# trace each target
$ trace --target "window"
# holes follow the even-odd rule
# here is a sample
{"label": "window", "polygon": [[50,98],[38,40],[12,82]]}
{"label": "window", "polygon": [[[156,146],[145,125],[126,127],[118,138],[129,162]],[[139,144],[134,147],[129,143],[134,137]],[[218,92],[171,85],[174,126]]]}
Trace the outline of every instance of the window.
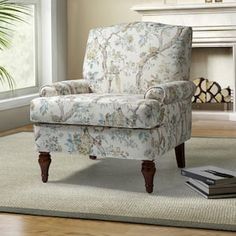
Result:
{"label": "window", "polygon": [[13,92],[6,86],[2,87],[0,82],[0,111],[3,110],[28,105],[32,99],[38,96],[39,87],[43,85],[58,81],[65,80],[67,76],[67,0],[11,0],[11,2],[26,4],[30,9],[31,14],[24,20],[28,23],[21,23],[17,24],[11,48],[4,51],[0,51],[0,65],[5,67],[11,74],[15,80],[16,86]]}
{"label": "window", "polygon": [[12,36],[12,40],[11,47],[0,52],[0,65],[4,67],[11,75],[15,82],[14,92],[10,90],[7,84],[0,85],[0,98],[7,98],[19,96],[37,92],[39,87],[38,74],[38,38],[38,34],[37,30],[38,28],[38,24],[37,20],[38,18],[39,0],[21,0],[19,1],[12,1],[15,2],[22,3],[28,6],[29,10],[29,15],[23,15],[24,22],[18,22],[13,25],[14,32]]}

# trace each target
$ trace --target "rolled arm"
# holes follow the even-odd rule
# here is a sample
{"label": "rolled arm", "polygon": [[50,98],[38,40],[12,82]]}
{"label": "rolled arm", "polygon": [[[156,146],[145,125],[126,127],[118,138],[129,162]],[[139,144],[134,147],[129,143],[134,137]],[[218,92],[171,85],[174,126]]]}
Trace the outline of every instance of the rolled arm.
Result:
{"label": "rolled arm", "polygon": [[79,80],[68,80],[54,83],[50,85],[46,85],[41,88],[40,91],[40,96],[43,97],[47,97],[64,95],[73,94],[87,93],[91,93],[91,90],[89,85],[87,81],[83,79]]}
{"label": "rolled arm", "polygon": [[151,87],[145,92],[144,97],[144,98],[149,99],[155,99],[164,104],[168,104],[176,102],[183,100],[191,99],[194,94],[196,89],[196,85],[193,82],[189,81],[173,81],[175,82],[170,82],[156,86]]}

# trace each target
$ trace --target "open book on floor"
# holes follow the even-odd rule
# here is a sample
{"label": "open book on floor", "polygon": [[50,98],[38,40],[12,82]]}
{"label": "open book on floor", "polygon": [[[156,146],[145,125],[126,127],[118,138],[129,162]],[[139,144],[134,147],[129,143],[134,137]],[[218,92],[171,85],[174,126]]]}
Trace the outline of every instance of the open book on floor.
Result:
{"label": "open book on floor", "polygon": [[202,166],[200,167],[190,168],[186,168],[181,170],[181,174],[184,176],[204,182],[209,185],[228,184],[235,183],[236,185],[236,172],[213,166]]}

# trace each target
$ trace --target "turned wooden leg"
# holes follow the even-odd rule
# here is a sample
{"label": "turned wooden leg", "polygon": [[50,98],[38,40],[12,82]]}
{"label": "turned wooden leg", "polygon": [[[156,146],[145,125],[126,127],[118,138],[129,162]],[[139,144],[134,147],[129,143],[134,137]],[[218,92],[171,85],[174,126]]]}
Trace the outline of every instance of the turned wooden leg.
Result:
{"label": "turned wooden leg", "polygon": [[50,153],[46,152],[40,152],[38,162],[40,166],[41,170],[42,181],[45,183],[48,181],[48,173],[49,167],[51,162]]}
{"label": "turned wooden leg", "polygon": [[145,180],[145,184],[146,190],[148,193],[152,193],[153,191],[153,182],[154,176],[156,171],[155,164],[153,161],[149,161],[145,160],[142,163],[142,167],[141,171],[143,175]]}
{"label": "turned wooden leg", "polygon": [[97,158],[97,156],[89,155],[89,158],[92,160],[96,160]]}
{"label": "turned wooden leg", "polygon": [[184,143],[180,144],[179,146],[175,147],[175,152],[176,156],[177,166],[180,168],[184,168],[185,166],[185,147]]}

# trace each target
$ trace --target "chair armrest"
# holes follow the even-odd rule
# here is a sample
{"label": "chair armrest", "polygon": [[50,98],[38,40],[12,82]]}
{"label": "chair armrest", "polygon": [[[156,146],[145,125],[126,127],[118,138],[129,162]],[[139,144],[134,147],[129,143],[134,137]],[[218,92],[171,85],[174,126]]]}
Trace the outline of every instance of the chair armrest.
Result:
{"label": "chair armrest", "polygon": [[167,104],[184,100],[191,99],[194,94],[196,89],[196,85],[193,82],[189,81],[173,81],[175,82],[170,82],[156,86],[151,87],[145,92],[144,97],[144,98],[151,99],[155,99],[159,101],[160,103]]}
{"label": "chair armrest", "polygon": [[58,82],[54,83],[50,85],[46,85],[40,88],[40,96],[43,97],[47,97],[65,95],[74,94],[87,93],[91,93],[91,90],[89,85],[87,81],[83,79],[79,80],[70,80]]}

